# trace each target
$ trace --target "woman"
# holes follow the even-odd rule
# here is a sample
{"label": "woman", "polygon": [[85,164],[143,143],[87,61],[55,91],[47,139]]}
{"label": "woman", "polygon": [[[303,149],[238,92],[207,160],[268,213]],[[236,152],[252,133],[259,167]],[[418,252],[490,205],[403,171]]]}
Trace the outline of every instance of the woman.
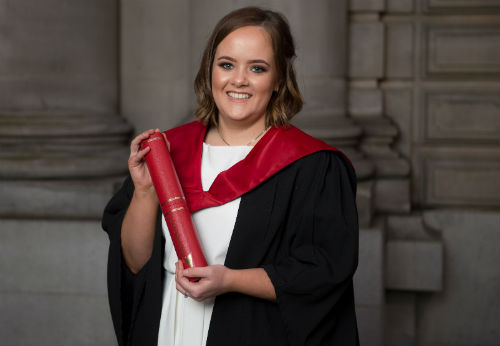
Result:
{"label": "woman", "polygon": [[[278,345],[299,344],[358,345],[358,339],[353,294],[352,277],[357,265],[358,228],[355,201],[355,176],[349,161],[337,150],[289,125],[287,121],[301,109],[302,101],[292,65],[295,49],[288,25],[280,14],[250,6],[230,13],[217,24],[207,44],[195,83],[199,106],[196,112],[197,121],[166,131],[172,155],[209,267],[184,269],[176,258],[167,228],[160,214],[158,203],[144,159],[150,149],[140,150],[139,143],[158,129],[144,132],[132,140],[129,164],[130,176],[105,209],[102,226],[110,236],[108,270],[109,301],[119,345],[205,345]],[[189,277],[201,277],[199,282],[189,282]]]}

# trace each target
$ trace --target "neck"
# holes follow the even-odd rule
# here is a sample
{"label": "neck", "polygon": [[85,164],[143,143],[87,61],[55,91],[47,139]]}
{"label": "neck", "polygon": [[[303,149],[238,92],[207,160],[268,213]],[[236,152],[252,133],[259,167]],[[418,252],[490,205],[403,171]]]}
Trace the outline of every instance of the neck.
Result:
{"label": "neck", "polygon": [[243,145],[255,145],[262,136],[265,129],[265,119],[263,118],[249,125],[247,123],[243,126],[240,124],[229,123],[222,121],[219,122],[218,129],[221,138],[220,139],[224,145],[230,145],[234,146]]}

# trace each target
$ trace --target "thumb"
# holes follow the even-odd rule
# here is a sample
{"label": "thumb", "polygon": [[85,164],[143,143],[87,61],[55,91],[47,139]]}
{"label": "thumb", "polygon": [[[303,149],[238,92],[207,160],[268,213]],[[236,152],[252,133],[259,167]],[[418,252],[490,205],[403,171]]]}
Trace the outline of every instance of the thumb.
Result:
{"label": "thumb", "polygon": [[190,268],[184,269],[183,274],[184,276],[189,277],[196,277],[200,278],[207,277],[208,275],[208,271],[206,267],[194,267]]}
{"label": "thumb", "polygon": [[167,145],[168,150],[170,151],[170,144],[165,133],[163,131],[162,134],[164,138]]}

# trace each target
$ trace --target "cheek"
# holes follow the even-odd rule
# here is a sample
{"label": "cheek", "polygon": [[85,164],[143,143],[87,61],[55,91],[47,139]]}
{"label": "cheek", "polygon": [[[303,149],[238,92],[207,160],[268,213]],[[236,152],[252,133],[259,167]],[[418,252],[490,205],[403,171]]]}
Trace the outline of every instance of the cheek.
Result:
{"label": "cheek", "polygon": [[272,78],[267,78],[269,79],[259,81],[259,82],[256,86],[256,87],[262,95],[267,97],[268,96],[270,97],[273,91],[275,86],[274,83],[274,79]]}
{"label": "cheek", "polygon": [[227,77],[217,69],[214,69],[212,73],[212,81],[211,79],[212,84],[212,88],[215,92],[216,90],[222,88],[226,83],[226,81]]}
{"label": "cheek", "polygon": [[214,70],[212,73],[211,80],[212,91],[213,90],[215,90],[218,83],[217,82],[218,79],[217,74]]}
{"label": "cheek", "polygon": [[214,69],[212,73],[211,85],[212,89],[212,96],[215,102],[217,108],[219,108],[221,104],[223,97],[223,91],[225,83],[224,83],[223,79],[223,75],[215,69]]}

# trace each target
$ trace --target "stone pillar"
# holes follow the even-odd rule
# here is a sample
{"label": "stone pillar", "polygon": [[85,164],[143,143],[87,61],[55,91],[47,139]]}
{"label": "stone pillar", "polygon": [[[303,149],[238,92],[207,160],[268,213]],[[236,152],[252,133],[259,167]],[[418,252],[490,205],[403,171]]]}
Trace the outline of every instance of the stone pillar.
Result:
{"label": "stone pillar", "polygon": [[116,177],[126,174],[127,145],[130,128],[117,114],[118,91],[117,86],[118,37],[117,28],[117,1],[84,1],[52,0],[44,2],[0,0],[0,56],[0,152],[0,186],[3,197],[0,203],[0,215],[8,217],[70,217],[98,219],[116,181]]}
{"label": "stone pillar", "polygon": [[294,1],[290,4],[284,10],[289,18],[296,41],[297,47],[297,68],[299,80],[306,102],[302,114],[296,118],[295,123],[314,136],[335,145],[343,147],[354,146],[362,130],[346,117],[347,112],[346,91],[346,61],[347,53],[346,39],[347,27],[346,23],[347,17],[346,1],[316,1],[312,2]]}
{"label": "stone pillar", "polygon": [[121,95],[120,100],[121,112],[128,121],[133,124],[136,132],[158,127],[163,130],[176,126],[193,119],[193,111],[195,100],[192,73],[190,62],[191,50],[190,38],[191,28],[190,1],[136,0],[132,1],[121,1],[121,11],[120,25],[121,29],[120,80]]}
{"label": "stone pillar", "polygon": [[106,290],[106,262],[108,242],[99,222],[105,205],[127,171],[128,143],[131,128],[118,114],[118,0],[49,0],[43,1],[21,0],[0,0],[0,194],[0,310],[5,317],[1,319],[0,328],[3,343],[11,345],[106,345],[115,343]]}

